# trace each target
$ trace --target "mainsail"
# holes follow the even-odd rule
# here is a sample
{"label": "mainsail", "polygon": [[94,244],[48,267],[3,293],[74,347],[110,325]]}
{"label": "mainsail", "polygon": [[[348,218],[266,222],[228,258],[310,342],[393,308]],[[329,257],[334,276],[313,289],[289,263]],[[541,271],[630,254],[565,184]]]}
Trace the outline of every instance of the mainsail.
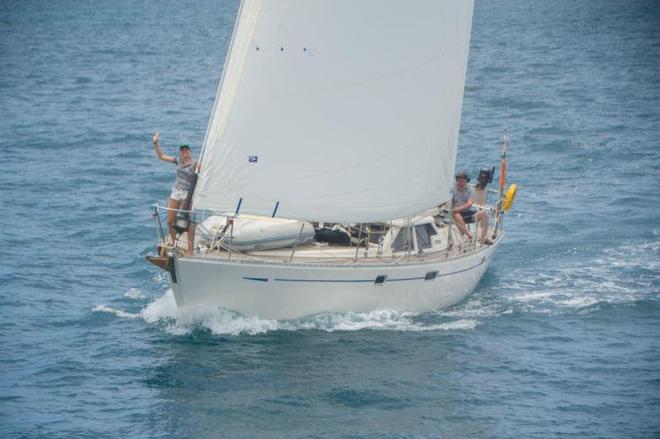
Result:
{"label": "mainsail", "polygon": [[232,42],[204,143],[201,170],[193,201],[194,208],[233,213],[240,204],[241,213],[344,223],[373,222],[410,216],[447,200],[453,178],[473,12],[473,0],[316,0],[243,0]]}

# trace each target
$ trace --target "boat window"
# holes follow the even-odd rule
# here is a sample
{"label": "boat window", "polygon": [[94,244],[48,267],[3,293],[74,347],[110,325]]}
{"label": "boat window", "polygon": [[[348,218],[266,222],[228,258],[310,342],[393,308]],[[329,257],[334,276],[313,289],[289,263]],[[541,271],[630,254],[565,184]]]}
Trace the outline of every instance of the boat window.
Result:
{"label": "boat window", "polygon": [[389,231],[389,227],[385,224],[375,223],[373,224],[369,224],[369,242],[376,244],[380,243],[382,237]]}
{"label": "boat window", "polygon": [[432,243],[431,236],[437,234],[431,224],[426,223],[426,224],[415,225],[415,230],[417,241],[419,248],[424,249],[432,247]]}
{"label": "boat window", "polygon": [[[392,244],[392,248],[394,252],[402,251],[406,251],[409,249],[408,242],[407,242],[410,236],[409,231],[405,228],[401,228],[398,233]],[[414,245],[411,245],[411,250],[414,250]]]}

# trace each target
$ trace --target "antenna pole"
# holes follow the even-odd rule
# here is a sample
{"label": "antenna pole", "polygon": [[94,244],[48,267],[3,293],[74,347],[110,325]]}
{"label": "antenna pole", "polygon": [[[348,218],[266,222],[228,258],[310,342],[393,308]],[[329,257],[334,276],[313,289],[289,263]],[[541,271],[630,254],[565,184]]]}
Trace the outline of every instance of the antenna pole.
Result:
{"label": "antenna pole", "polygon": [[295,251],[297,246],[300,241],[303,230],[305,226],[305,223],[303,222],[300,229],[297,240],[296,241],[293,246],[289,262],[291,263],[293,260]]}
{"label": "antenna pole", "polygon": [[500,187],[499,190],[500,194],[497,206],[497,221],[493,233],[493,238],[495,238],[502,226],[503,218],[503,205],[506,182],[507,163],[506,156],[506,151],[508,143],[508,112],[506,122],[503,138],[501,157],[501,164],[499,182]]}
{"label": "antenna pole", "polygon": [[363,223],[360,223],[360,225],[358,237],[355,254],[354,263],[357,263],[359,249],[360,247],[360,242],[362,235],[362,231]]}

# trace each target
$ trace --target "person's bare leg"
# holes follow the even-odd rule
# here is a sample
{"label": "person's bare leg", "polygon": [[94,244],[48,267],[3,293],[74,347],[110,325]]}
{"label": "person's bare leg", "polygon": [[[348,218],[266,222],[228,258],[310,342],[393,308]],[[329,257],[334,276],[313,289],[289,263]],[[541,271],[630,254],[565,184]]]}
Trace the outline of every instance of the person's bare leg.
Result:
{"label": "person's bare leg", "polygon": [[477,218],[476,218],[480,223],[482,228],[481,239],[484,243],[488,243],[492,242],[488,239],[488,215],[486,211],[479,211],[477,214]]}
{"label": "person's bare leg", "polygon": [[487,235],[488,229],[488,225],[487,218],[484,211],[479,211],[477,214],[476,220],[480,223],[481,229],[481,240],[485,240]]}
{"label": "person's bare leg", "polygon": [[462,234],[468,237],[468,239],[472,239],[472,237],[462,216],[460,213],[454,213],[453,216],[454,222],[459,228]]}
{"label": "person's bare leg", "polygon": [[[174,243],[176,238],[176,229],[175,231],[174,226],[176,219],[176,210],[168,210],[167,219],[168,228],[170,232],[171,238],[172,243]],[[180,207],[181,201],[170,198],[168,200],[168,209],[177,209]]]}

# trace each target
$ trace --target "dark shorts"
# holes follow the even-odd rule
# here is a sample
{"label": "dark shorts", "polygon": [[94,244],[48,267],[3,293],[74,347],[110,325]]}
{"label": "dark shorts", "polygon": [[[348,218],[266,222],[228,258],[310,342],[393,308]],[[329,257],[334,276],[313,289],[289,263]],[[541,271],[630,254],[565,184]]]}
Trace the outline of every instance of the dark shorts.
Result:
{"label": "dark shorts", "polygon": [[475,220],[475,216],[477,212],[477,210],[467,210],[469,211],[460,212],[463,219],[465,223],[473,223]]}

